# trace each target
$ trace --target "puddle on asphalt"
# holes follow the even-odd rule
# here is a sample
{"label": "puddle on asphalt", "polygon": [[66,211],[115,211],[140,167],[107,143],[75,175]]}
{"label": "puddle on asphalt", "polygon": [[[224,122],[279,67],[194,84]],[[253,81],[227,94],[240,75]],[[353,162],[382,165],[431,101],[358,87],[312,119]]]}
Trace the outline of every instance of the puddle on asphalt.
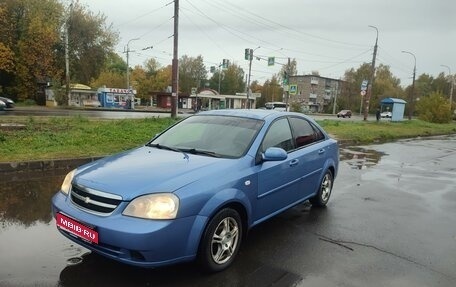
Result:
{"label": "puddle on asphalt", "polygon": [[340,161],[343,161],[348,164],[351,168],[356,169],[365,169],[373,166],[378,164],[381,158],[387,154],[374,150],[361,147],[340,147]]}
{"label": "puddle on asphalt", "polygon": [[47,286],[49,278],[58,278],[60,271],[66,266],[78,264],[78,260],[82,260],[82,256],[88,250],[70,242],[57,231],[54,219],[51,214],[51,198],[58,190],[68,170],[54,170],[50,171],[7,173],[0,173],[0,274],[0,286],[33,286],[38,285]]}

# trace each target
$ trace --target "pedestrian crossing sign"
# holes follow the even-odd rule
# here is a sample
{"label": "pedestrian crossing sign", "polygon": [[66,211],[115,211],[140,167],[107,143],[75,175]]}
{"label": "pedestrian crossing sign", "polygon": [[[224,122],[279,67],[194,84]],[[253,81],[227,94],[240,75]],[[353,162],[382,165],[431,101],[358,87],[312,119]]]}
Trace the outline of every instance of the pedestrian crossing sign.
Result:
{"label": "pedestrian crossing sign", "polygon": [[289,90],[290,95],[296,95],[297,93],[297,85],[290,85]]}

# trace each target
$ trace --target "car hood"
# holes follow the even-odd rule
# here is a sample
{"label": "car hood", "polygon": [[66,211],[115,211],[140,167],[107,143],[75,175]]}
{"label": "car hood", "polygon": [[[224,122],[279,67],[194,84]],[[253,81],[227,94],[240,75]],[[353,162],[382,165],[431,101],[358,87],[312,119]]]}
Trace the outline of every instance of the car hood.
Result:
{"label": "car hood", "polygon": [[124,200],[130,200],[142,194],[165,192],[173,192],[180,188],[208,175],[208,172],[212,173],[229,168],[237,160],[217,158],[158,149],[153,147],[142,147],[126,152],[105,158],[99,160],[79,168],[74,178],[73,183],[86,187],[105,192],[121,195]]}

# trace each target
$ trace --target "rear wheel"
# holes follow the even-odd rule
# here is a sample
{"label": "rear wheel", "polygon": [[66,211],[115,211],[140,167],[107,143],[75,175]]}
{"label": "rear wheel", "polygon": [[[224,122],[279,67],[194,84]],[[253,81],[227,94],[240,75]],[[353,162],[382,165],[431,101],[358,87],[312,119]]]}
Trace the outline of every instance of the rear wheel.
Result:
{"label": "rear wheel", "polygon": [[217,272],[226,269],[234,260],[239,250],[242,237],[242,225],[239,213],[235,209],[227,208],[218,212],[210,221],[203,236],[199,252],[199,259],[205,270],[212,272]]}
{"label": "rear wheel", "polygon": [[329,200],[331,194],[333,183],[333,176],[332,172],[328,170],[323,177],[323,178],[320,184],[319,189],[316,195],[309,200],[313,206],[322,207],[326,206],[326,205]]}

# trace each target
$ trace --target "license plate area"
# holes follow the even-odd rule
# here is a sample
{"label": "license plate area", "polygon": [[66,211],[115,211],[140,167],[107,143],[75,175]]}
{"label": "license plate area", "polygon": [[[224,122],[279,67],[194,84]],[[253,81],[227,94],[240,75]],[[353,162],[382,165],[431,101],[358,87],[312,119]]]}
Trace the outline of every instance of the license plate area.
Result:
{"label": "license plate area", "polygon": [[98,232],[91,228],[79,222],[64,215],[60,213],[56,213],[56,225],[60,228],[82,239],[92,243],[98,244]]}

